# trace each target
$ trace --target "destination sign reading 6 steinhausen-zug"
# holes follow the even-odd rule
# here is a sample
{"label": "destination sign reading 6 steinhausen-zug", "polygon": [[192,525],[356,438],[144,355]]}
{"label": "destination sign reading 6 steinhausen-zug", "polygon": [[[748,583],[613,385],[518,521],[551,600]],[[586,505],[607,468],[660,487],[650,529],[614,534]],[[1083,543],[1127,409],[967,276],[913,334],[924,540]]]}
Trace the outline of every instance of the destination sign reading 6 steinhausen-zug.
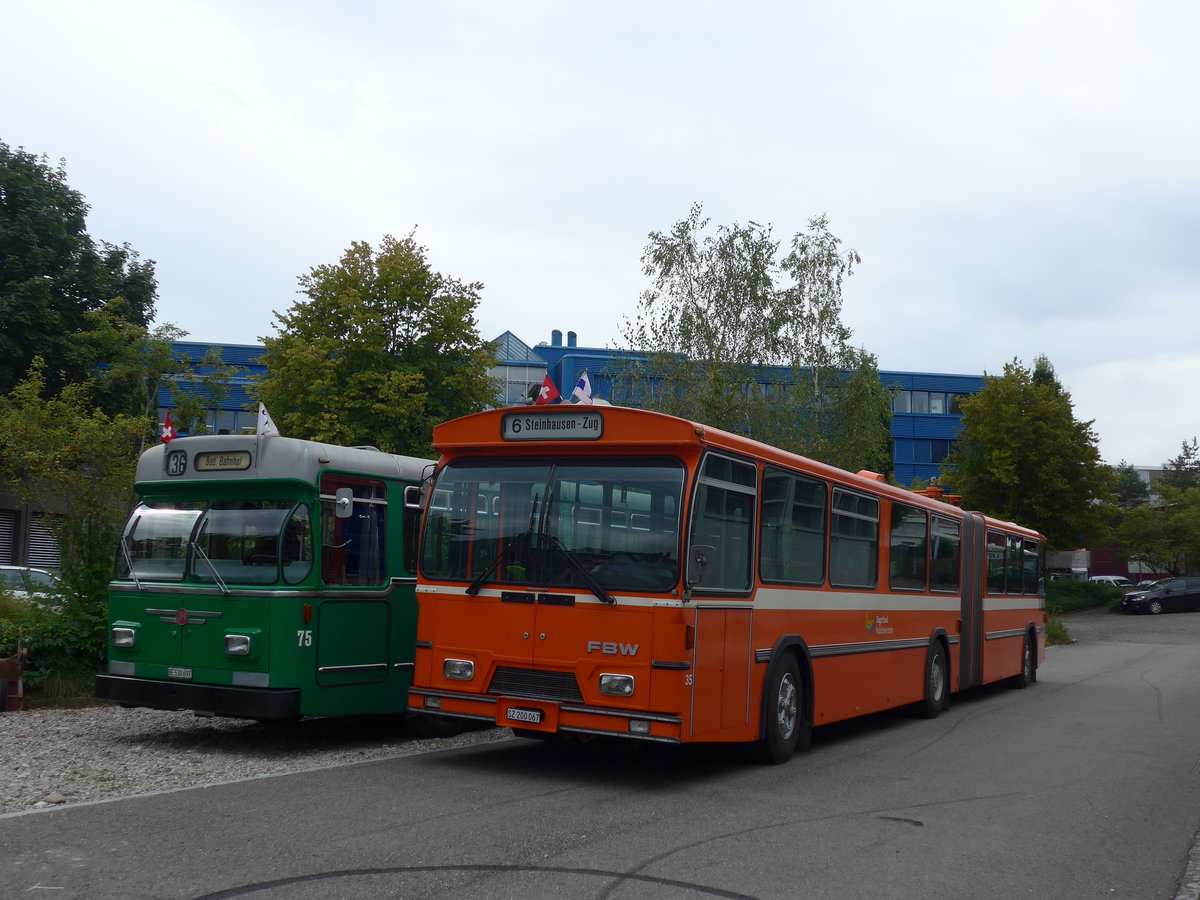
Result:
{"label": "destination sign reading 6 steinhausen-zug", "polygon": [[603,418],[599,413],[592,411],[557,411],[543,413],[517,412],[505,414],[502,418],[502,439],[506,441],[555,441],[570,440],[583,441],[600,439],[603,434]]}

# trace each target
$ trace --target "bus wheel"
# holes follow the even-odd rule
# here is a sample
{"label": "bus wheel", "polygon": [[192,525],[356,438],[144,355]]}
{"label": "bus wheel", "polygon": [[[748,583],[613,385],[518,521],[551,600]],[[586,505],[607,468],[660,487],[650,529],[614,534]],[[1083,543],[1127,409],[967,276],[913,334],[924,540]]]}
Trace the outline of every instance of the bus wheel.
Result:
{"label": "bus wheel", "polygon": [[1034,641],[1032,635],[1027,633],[1024,640],[1022,655],[1022,664],[1020,673],[1012,678],[1010,682],[1013,687],[1020,689],[1026,688],[1030,684],[1036,682],[1036,662]]}
{"label": "bus wheel", "polygon": [[795,659],[790,654],[774,668],[762,712],[765,721],[764,733],[755,746],[755,756],[762,762],[769,764],[779,764],[787,761],[794,753],[800,740],[802,730],[808,727],[802,718],[801,686],[799,672]]}
{"label": "bus wheel", "polygon": [[925,686],[924,697],[920,707],[921,714],[926,718],[934,718],[949,708],[949,681],[945,650],[939,642],[935,642],[930,648],[927,657],[924,682]]}

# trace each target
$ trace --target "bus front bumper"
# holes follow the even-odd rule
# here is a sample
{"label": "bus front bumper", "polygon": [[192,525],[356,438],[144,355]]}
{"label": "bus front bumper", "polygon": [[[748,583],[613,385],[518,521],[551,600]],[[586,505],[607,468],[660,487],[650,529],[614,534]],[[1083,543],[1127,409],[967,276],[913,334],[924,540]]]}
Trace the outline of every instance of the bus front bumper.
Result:
{"label": "bus front bumper", "polygon": [[223,716],[271,720],[292,719],[300,716],[300,691],[296,689],[271,689],[175,682],[111,675],[96,675],[95,697],[133,707],[146,707],[165,710],[189,710]]}
{"label": "bus front bumper", "polygon": [[530,732],[612,736],[669,743],[681,743],[682,717],[667,714],[595,707],[580,704],[502,695],[476,695],[414,687],[409,694],[409,711],[481,721],[489,721],[500,727],[509,727]]}

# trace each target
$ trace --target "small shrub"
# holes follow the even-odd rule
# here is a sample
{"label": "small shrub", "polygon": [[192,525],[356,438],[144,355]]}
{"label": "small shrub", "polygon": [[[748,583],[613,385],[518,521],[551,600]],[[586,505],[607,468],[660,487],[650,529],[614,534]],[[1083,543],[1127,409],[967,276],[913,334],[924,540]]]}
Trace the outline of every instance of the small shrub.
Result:
{"label": "small shrub", "polygon": [[1060,618],[1055,615],[1051,615],[1048,619],[1045,632],[1047,646],[1059,645],[1073,643],[1074,640]]}

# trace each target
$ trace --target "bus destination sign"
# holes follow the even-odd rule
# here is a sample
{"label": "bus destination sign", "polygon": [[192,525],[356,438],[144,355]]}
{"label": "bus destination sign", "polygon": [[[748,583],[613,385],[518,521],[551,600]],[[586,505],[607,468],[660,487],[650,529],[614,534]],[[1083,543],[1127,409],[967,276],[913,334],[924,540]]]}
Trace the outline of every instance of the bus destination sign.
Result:
{"label": "bus destination sign", "polygon": [[249,451],[227,451],[223,452],[199,452],[195,454],[193,465],[195,470],[199,472],[226,471],[241,471],[249,469],[251,464],[251,455]]}
{"label": "bus destination sign", "polygon": [[603,435],[603,417],[598,411],[572,411],[538,413],[520,412],[507,413],[502,417],[501,436],[504,441],[584,441],[599,440]]}

